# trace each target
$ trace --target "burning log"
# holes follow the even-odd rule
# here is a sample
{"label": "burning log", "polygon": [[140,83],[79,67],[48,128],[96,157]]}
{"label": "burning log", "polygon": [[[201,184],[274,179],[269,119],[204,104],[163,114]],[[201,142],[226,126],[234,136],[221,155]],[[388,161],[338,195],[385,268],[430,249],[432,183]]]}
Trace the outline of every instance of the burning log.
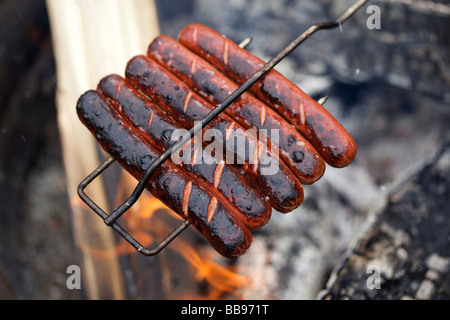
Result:
{"label": "burning log", "polygon": [[[123,275],[116,255],[110,255],[105,259],[98,259],[87,249],[93,247],[104,249],[114,246],[115,240],[111,231],[77,200],[77,185],[99,161],[98,150],[90,134],[80,123],[73,107],[80,94],[95,84],[99,78],[106,73],[121,71],[129,56],[143,51],[146,40],[158,34],[158,26],[153,1],[87,1],[74,0],[68,1],[48,0],[47,5],[50,18],[53,43],[56,58],[58,83],[57,96],[58,121],[60,130],[67,177],[68,196],[73,199],[72,216],[75,239],[80,251],[84,286],[88,298],[123,298],[125,294],[123,286]],[[104,206],[108,206],[107,196],[102,184],[95,184],[95,199]],[[100,287],[105,292],[99,293]]]}

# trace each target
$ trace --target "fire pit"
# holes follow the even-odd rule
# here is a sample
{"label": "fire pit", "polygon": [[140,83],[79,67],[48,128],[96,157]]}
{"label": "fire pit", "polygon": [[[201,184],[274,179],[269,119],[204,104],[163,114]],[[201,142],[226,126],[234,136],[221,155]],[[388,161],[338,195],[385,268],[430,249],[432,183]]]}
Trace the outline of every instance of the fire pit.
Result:
{"label": "fire pit", "polygon": [[[254,39],[248,50],[267,61],[310,24],[340,15],[348,3],[329,1],[299,4],[294,2],[252,3],[252,10],[244,10],[248,2],[233,2],[227,5],[212,1],[198,1],[177,6],[171,1],[157,2],[160,31],[144,25],[139,31],[131,24],[117,24],[103,33],[100,26],[79,29],[84,21],[94,21],[94,2],[88,16],[74,1],[68,9],[57,10],[65,25],[77,35],[70,40],[75,46],[62,55],[67,58],[75,55],[84,59],[82,65],[62,63],[76,70],[58,74],[58,83],[84,69],[92,71],[102,66],[106,69],[89,75],[84,87],[70,86],[58,89],[58,98],[72,89],[77,92],[65,102],[58,102],[58,120],[64,154],[66,175],[50,175],[54,151],[44,156],[35,143],[51,135],[53,140],[58,140],[55,126],[43,135],[28,134],[33,127],[6,123],[6,119],[28,119],[28,124],[43,123],[41,118],[22,117],[10,118],[11,111],[4,111],[2,147],[7,146],[9,157],[2,160],[2,194],[5,207],[1,236],[0,282],[8,290],[0,292],[8,297],[60,297],[79,298],[81,291],[67,288],[69,266],[80,266],[82,296],[91,299],[230,299],[313,299],[319,295],[324,299],[353,298],[404,298],[431,299],[448,297],[448,249],[445,245],[447,230],[445,206],[446,138],[448,115],[445,91],[446,47],[442,45],[448,8],[442,3],[432,7],[406,2],[371,3],[381,9],[381,29],[368,29],[367,20],[374,12],[364,9],[341,27],[314,35],[292,55],[277,66],[278,70],[303,88],[315,99],[329,95],[325,107],[338,118],[355,138],[359,148],[355,163],[344,170],[327,169],[323,179],[305,189],[305,200],[300,209],[287,215],[274,215],[266,227],[254,232],[254,241],[247,253],[234,262],[219,256],[201,236],[189,228],[154,257],[144,257],[100,220],[76,195],[77,184],[109,156],[101,152],[81,125],[79,136],[70,124],[79,122],[74,114],[65,114],[65,110],[72,110],[79,94],[93,87],[105,74],[122,73],[127,60],[134,55],[144,53],[149,41],[160,32],[174,37],[188,23],[204,23],[239,42],[250,35]],[[158,244],[183,221],[147,192],[143,192],[138,201],[117,221],[146,249]],[[137,183],[115,163],[85,190],[108,213],[124,202]],[[24,92],[22,103],[3,94],[5,110],[13,105],[24,114],[33,109],[40,93],[51,97],[51,81],[42,81],[40,86],[30,86],[34,81],[25,82],[13,92]],[[42,67],[22,78],[10,78],[10,89],[20,79],[51,79],[50,57],[32,65]],[[87,49],[77,44],[84,33],[97,44],[108,41],[107,50]],[[25,179],[18,169],[36,157],[35,176]],[[141,3],[140,10],[111,10],[107,17],[146,11]],[[34,28],[30,35],[45,53],[44,42]],[[7,57],[14,47],[0,43],[0,57]],[[124,59],[115,63],[105,62],[116,52]],[[67,237],[62,230],[73,230],[75,245]],[[416,19],[414,25],[402,29],[411,15]],[[14,194],[23,194],[23,205],[16,204]],[[21,191],[24,185],[42,186],[32,191]],[[71,204],[59,205],[67,191]],[[57,34],[52,34],[55,52],[62,53],[57,47]],[[65,213],[70,211],[71,229],[66,229],[68,224]],[[22,216],[28,223],[28,229],[24,229]],[[53,239],[45,243],[45,233]],[[61,183],[67,178],[68,190]],[[417,39],[413,44],[406,39]]]}

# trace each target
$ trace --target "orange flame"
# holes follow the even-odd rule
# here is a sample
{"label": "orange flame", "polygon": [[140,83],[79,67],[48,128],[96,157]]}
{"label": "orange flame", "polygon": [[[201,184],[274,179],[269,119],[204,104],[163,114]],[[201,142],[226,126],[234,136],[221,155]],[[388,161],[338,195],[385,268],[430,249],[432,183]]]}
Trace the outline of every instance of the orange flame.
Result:
{"label": "orange flame", "polygon": [[211,287],[210,294],[205,298],[212,299],[217,299],[225,293],[232,293],[243,287],[249,281],[248,277],[243,276],[215,262],[210,258],[200,256],[200,255],[192,246],[185,242],[180,242],[172,248],[174,250],[185,258],[193,267],[195,271],[194,275],[197,281],[207,281]]}
{"label": "orange flame", "polygon": [[[190,296],[186,293],[183,298],[194,299],[218,299],[222,297],[226,294],[234,294],[245,285],[248,285],[249,279],[248,277],[240,275],[229,267],[214,261],[219,255],[212,249],[206,252],[199,252],[192,244],[179,237],[166,248],[174,251],[181,256],[192,266],[193,276],[200,283],[207,283],[208,285],[206,296]],[[161,209],[180,220],[180,216],[169,209],[160,201],[154,197],[148,192],[144,192],[138,200],[121,219],[121,223],[143,246],[148,247],[158,238],[162,238],[171,231],[169,225],[154,213]],[[120,256],[137,253],[135,249],[125,240],[120,238],[119,242],[114,248],[106,249],[86,248],[88,252],[100,259],[113,256]],[[136,182],[128,173],[124,172],[121,177],[118,190],[115,197],[115,206],[119,205],[134,189]],[[77,198],[71,200],[71,205],[76,206],[82,204]]]}

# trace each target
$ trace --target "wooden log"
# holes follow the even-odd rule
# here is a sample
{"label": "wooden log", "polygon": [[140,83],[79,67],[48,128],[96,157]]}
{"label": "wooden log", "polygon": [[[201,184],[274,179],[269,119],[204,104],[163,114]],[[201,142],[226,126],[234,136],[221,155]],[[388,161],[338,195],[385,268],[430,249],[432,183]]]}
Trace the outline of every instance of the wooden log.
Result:
{"label": "wooden log", "polygon": [[[90,209],[84,206],[78,198],[76,189],[79,183],[100,164],[97,146],[92,136],[79,120],[76,114],[75,105],[80,95],[87,90],[95,88],[97,83],[103,76],[113,73],[122,74],[127,62],[131,56],[144,53],[148,44],[159,32],[156,11],[153,1],[137,0],[132,1],[112,0],[105,1],[99,0],[46,0],[51,25],[52,39],[54,48],[58,79],[56,100],[58,116],[58,123],[60,131],[67,178],[67,191],[72,203],[72,217],[75,241],[80,252],[80,265],[86,297],[90,299],[121,299],[126,296],[118,258],[114,253],[107,257],[96,257],[89,248],[107,249],[116,244],[112,229],[108,228]],[[87,189],[92,199],[104,209],[108,210],[107,196],[99,178],[94,184]]]}

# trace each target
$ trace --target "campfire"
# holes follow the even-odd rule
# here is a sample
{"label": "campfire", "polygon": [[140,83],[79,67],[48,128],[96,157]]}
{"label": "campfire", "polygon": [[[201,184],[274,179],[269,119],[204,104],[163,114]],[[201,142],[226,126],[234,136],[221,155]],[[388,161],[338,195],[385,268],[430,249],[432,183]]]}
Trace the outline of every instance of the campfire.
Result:
{"label": "campfire", "polygon": [[[273,211],[269,222],[262,228],[252,231],[253,241],[248,250],[236,260],[223,259],[192,225],[188,228],[179,208],[173,211],[146,190],[119,219],[108,225],[77,194],[79,183],[111,156],[79,120],[74,108],[81,93],[95,88],[101,78],[114,73],[126,78],[125,65],[134,55],[145,55],[148,44],[161,33],[177,39],[181,30],[192,23],[206,25],[226,35],[237,44],[247,37],[254,38],[246,50],[267,61],[310,25],[336,17],[346,9],[347,1],[260,1],[240,0],[225,2],[218,0],[173,1],[155,0],[158,16],[151,1],[5,0],[2,4],[0,58],[2,65],[1,187],[2,211],[0,260],[0,297],[10,299],[262,299],[445,299],[449,292],[448,272],[450,267],[448,208],[449,171],[448,102],[448,47],[445,34],[450,5],[407,1],[370,2],[348,21],[337,28],[313,36],[276,67],[279,72],[297,84],[315,100],[328,95],[325,106],[349,131],[359,144],[357,160],[344,170],[327,167],[320,182],[305,186],[304,203],[288,215]],[[87,196],[109,215],[124,203],[138,182],[119,166],[116,156],[113,163],[85,188]],[[213,311],[203,306],[253,303],[244,301],[206,302],[179,301],[169,305],[155,301],[155,305],[180,314]],[[142,255],[162,241],[179,226],[186,226],[174,240],[155,256]],[[233,62],[232,47],[224,45],[217,62]],[[118,224],[143,246],[134,247],[115,230]],[[305,121],[306,105],[295,104],[299,122]],[[268,122],[268,112],[264,109],[256,118],[260,123]],[[211,175],[220,185],[221,166]],[[251,153],[258,160],[261,148]],[[194,72],[201,65],[191,64]],[[301,161],[301,152],[294,157]]]}

